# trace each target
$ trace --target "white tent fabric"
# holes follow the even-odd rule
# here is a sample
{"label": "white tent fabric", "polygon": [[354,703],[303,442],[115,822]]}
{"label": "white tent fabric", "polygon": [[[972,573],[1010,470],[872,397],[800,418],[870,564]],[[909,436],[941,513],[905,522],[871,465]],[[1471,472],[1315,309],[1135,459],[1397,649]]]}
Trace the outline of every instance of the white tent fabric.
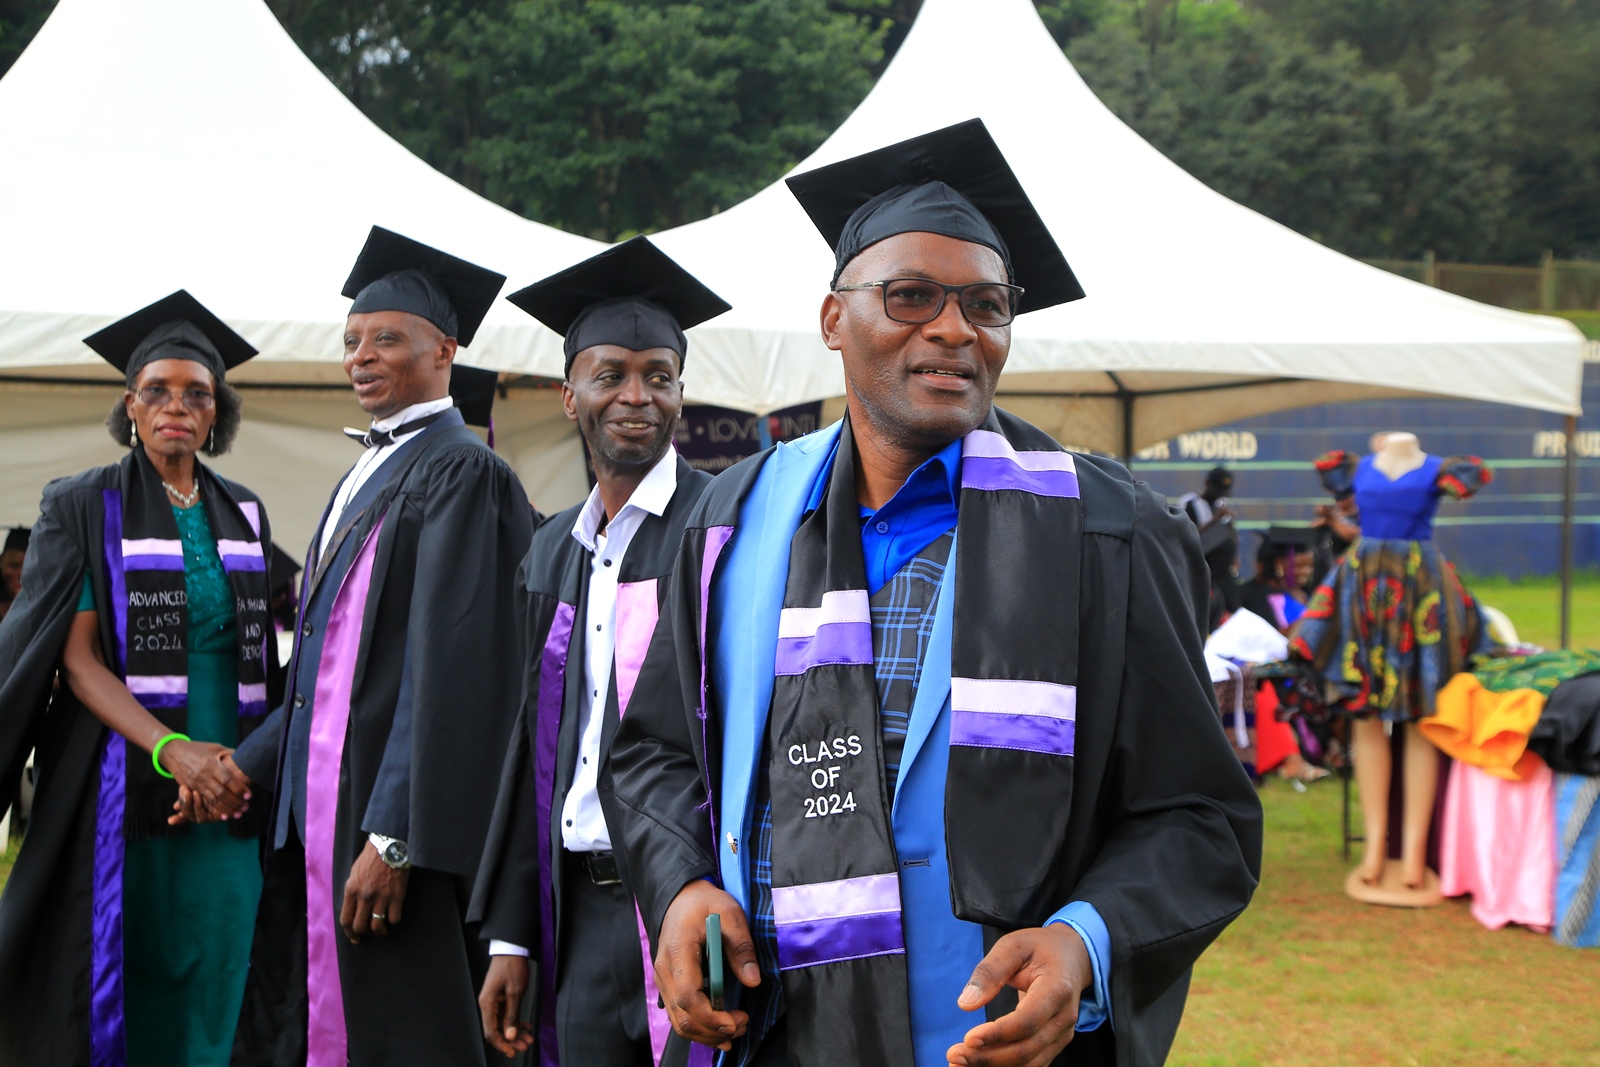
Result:
{"label": "white tent fabric", "polygon": [[[1065,441],[1118,452],[1235,418],[1321,402],[1411,393],[1443,394],[1567,413],[1579,411],[1582,336],[1567,322],[1495,308],[1410,282],[1336,253],[1215,193],[1164,157],[1108,111],[1077,75],[1026,0],[925,0],[917,20],[883,76],[855,113],[797,170],[810,169],[971,117],[983,117],[1089,293],[1086,299],[1019,318],[1001,387],[1003,405],[1018,409]],[[839,362],[818,340],[818,312],[833,258],[797,203],[780,181],[721,214],[655,236],[661,246],[730,301],[735,309],[696,332],[697,392],[716,403],[757,411],[843,393]]]}
{"label": "white tent fabric", "polygon": [[[261,0],[62,0],[0,86],[0,405],[0,526],[33,521],[44,482],[119,457],[100,423],[122,385],[79,338],[176,288],[187,288],[262,350],[229,378],[244,388],[246,419],[234,452],[214,465],[264,496],[280,542],[297,554],[304,550],[332,487],[357,454],[339,427],[366,424],[342,373],[342,327],[349,304],[338,291],[373,222],[389,227],[528,282],[603,249],[604,245],[517,217],[435,171],[373,125],[304,56]],[[570,505],[587,491],[581,446],[553,391],[516,388],[496,406],[497,447],[517,469],[532,499],[546,511]],[[508,372],[560,377],[561,339],[499,300],[462,360]]]}
{"label": "white tent fabric", "polygon": [[[252,385],[239,453],[218,465],[264,494],[287,544],[298,552],[350,452],[337,427],[362,420],[348,393],[288,392],[287,386],[341,385],[339,329],[348,305],[337,293],[370,224],[379,223],[507,273],[518,286],[594,253],[599,244],[519,218],[448,180],[377,129],[303,56],[260,0],[63,0],[0,85],[0,422],[0,525],[32,518],[41,481],[116,455],[97,424],[117,391],[113,375],[78,339],[174,288],[187,287],[263,350],[231,380]],[[1085,284],[1088,299],[1019,319],[1001,402],[1072,445],[1117,451],[1249,414],[1333,400],[1416,392],[1463,396],[1562,412],[1579,410],[1580,338],[1568,324],[1488,307],[1404,281],[1338,255],[1216,195],[1157,153],[1103,107],[1072,70],[1026,0],[929,0],[880,84],[802,168],[814,167],[977,114],[986,120]],[[688,399],[760,412],[842,394],[838,361],[818,340],[817,312],[832,256],[779,182],[721,215],[659,235],[661,245],[736,305],[734,311],[691,332]],[[548,392],[515,390],[497,409],[499,437],[542,509],[566,506],[583,493],[579,446]],[[560,339],[500,301],[463,359],[510,373],[560,376]],[[73,378],[107,383],[94,389],[44,384]]]}
{"label": "white tent fabric", "polygon": [[[262,350],[236,380],[343,383],[341,327],[349,305],[339,292],[371,225],[382,225],[509,275],[531,281],[604,248],[600,243],[523,219],[469,191],[429,166],[372,124],[299,50],[261,0],[63,0],[0,84],[0,228],[7,252],[0,260],[0,371],[107,377],[106,368],[78,339],[176,288],[187,288]],[[465,359],[483,367],[560,377],[560,339],[505,301],[497,301]]]}

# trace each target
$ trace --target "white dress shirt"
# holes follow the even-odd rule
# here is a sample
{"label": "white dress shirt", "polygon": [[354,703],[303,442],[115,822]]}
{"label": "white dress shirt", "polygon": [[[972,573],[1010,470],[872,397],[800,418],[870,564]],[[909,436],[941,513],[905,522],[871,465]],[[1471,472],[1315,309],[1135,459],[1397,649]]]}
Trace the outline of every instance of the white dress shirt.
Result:
{"label": "white dress shirt", "polygon": [[[392,444],[367,448],[340,485],[322,530],[318,551],[319,559],[326,550],[347,506],[373,474],[398,447],[421,429],[403,435]],[[454,406],[454,400],[448,396],[412,405],[389,417],[372,421],[371,429],[390,432],[410,421],[448,410]]]}
{"label": "white dress shirt", "polygon": [[584,681],[588,697],[580,717],[578,759],[562,811],[562,846],[573,852],[609,851],[613,847],[597,793],[601,734],[613,671],[618,577],[628,547],[647,515],[662,516],[670,502],[677,485],[677,453],[671,448],[650,470],[615,517],[600,531],[605,515],[598,486],[592,491],[573,526],[572,535],[591,554],[586,615]]}
{"label": "white dress shirt", "polygon": [[[618,576],[629,545],[647,515],[662,516],[677,487],[677,452],[672,447],[651,469],[618,513],[601,532],[605,514],[598,486],[592,490],[570,533],[591,554],[586,614],[584,680],[588,697],[580,716],[578,758],[561,813],[563,848],[575,852],[610,851],[612,845],[597,790],[601,735],[613,672]],[[490,955],[529,955],[526,947],[491,939]]]}

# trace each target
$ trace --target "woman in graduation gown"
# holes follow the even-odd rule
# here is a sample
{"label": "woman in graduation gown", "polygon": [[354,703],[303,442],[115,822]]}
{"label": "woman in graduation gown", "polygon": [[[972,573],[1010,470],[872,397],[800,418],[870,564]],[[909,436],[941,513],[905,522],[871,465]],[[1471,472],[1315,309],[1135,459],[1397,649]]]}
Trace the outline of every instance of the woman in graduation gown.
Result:
{"label": "woman in graduation gown", "polygon": [[[121,461],[48,484],[29,552],[23,591],[0,631],[0,795],[11,795],[30,750],[36,749],[39,781],[30,829],[0,904],[0,1064],[210,1067],[227,1063],[242,994],[261,875],[248,782],[227,757],[267,710],[267,671],[276,661],[267,602],[270,531],[257,496],[207,469],[196,456],[226,453],[240,424],[240,398],[225,382],[225,371],[255,354],[252,347],[182,290],[85,340],[126,375],[127,390],[106,420],[113,438],[130,449]],[[181,784],[221,823],[192,827],[169,824]]]}

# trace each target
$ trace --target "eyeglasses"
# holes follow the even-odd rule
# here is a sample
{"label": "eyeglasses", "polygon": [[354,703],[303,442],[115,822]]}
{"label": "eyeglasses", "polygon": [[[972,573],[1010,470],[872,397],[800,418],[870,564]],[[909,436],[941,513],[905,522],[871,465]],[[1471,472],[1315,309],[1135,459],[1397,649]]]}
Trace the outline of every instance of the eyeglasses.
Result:
{"label": "eyeglasses", "polygon": [[941,314],[948,295],[955,294],[964,317],[972,325],[991,328],[1009,325],[1015,318],[1024,289],[1015,285],[988,282],[954,286],[926,279],[901,278],[837,287],[835,293],[881,288],[885,314],[893,321],[909,324],[921,324],[933,321]]}
{"label": "eyeglasses", "polygon": [[[136,394],[141,402],[152,407],[159,408],[166,406],[174,395],[174,391],[164,386],[147,386],[138,390]],[[192,410],[201,410],[210,408],[214,402],[214,394],[207,390],[195,388],[183,390],[178,394],[186,408]]]}

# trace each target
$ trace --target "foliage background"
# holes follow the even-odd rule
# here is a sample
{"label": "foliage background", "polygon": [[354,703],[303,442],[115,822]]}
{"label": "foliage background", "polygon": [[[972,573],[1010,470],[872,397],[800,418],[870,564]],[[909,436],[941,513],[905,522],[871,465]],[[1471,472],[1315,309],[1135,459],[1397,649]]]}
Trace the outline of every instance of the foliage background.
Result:
{"label": "foliage background", "polygon": [[[1093,89],[1145,138],[1208,185],[1305,234],[1355,256],[1415,258],[1430,248],[1445,260],[1534,262],[1546,248],[1565,258],[1600,256],[1600,0],[1034,0],[1045,23]],[[367,115],[435,167],[524,216],[599,238],[615,239],[703,218],[761,189],[810,152],[865,95],[916,17],[918,0],[266,0],[301,47]],[[0,72],[18,55],[55,0],[0,0]],[[929,91],[930,107],[958,113],[959,104],[944,89]]]}

